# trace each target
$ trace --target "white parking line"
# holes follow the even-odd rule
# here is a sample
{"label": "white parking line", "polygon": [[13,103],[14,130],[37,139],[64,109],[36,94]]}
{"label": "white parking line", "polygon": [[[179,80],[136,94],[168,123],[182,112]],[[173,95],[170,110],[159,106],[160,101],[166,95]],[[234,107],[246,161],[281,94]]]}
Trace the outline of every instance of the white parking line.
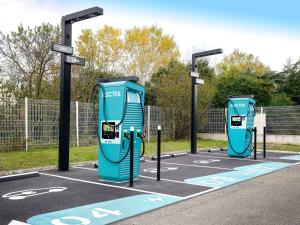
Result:
{"label": "white parking line", "polygon": [[[159,179],[163,181],[178,183],[187,184],[189,184],[183,181],[174,180],[166,179]],[[73,168],[76,168],[81,169],[94,171],[98,169],[87,168],[83,167],[73,166]],[[155,180],[158,178],[154,177],[147,176],[141,175],[138,176],[143,178]]]}
{"label": "white parking line", "polygon": [[156,192],[142,190],[134,188],[125,187],[108,184],[101,183],[95,182],[90,181],[86,180],[79,179],[68,177],[63,176],[59,175],[44,173],[40,173],[40,175],[50,176],[53,177],[65,179],[79,182],[91,184],[102,186],[111,187],[119,189],[134,191],[143,193],[154,194],[164,195],[166,196],[173,197],[181,199],[183,199],[183,197],[172,195]]}
{"label": "white parking line", "polygon": [[211,192],[222,188],[216,187],[214,188],[212,188],[204,191],[189,195],[189,196],[184,197],[184,199],[188,199],[198,196]]}
{"label": "white parking line", "polygon": [[[219,167],[207,166],[193,165],[187,164],[177,163],[165,162],[161,161],[161,164],[168,164],[172,165],[185,166],[190,167],[205,168],[217,169],[222,170],[226,170],[233,171],[233,169],[229,168]],[[144,161],[149,162],[156,163],[156,161],[146,160]]]}
{"label": "white parking line", "polygon": [[[202,153],[200,154],[207,153],[214,155],[220,155],[227,156],[227,153],[215,152],[211,153],[204,151],[199,151],[196,153]],[[277,154],[284,153],[291,153],[291,155],[298,155],[294,152],[287,152],[283,151],[279,152],[273,151],[268,151],[271,153],[279,153]],[[282,156],[276,157],[268,156],[265,158],[274,159],[280,159],[278,158]],[[257,154],[262,154],[262,151],[257,151]],[[249,159],[251,158],[246,158]],[[268,155],[268,152],[267,153]]]}
{"label": "white parking line", "polygon": [[78,166],[72,166],[72,168],[83,169],[84,170],[97,171],[97,169],[91,168],[82,167]]}
{"label": "white parking line", "polygon": [[16,220],[12,220],[8,225],[30,225],[30,224],[22,222]]}
{"label": "white parking line", "polygon": [[[189,184],[183,181],[181,181],[166,179],[162,179],[162,178],[159,180],[164,181],[171,182],[185,184]],[[141,177],[149,179],[156,180],[157,178],[156,177],[152,177],[141,175],[138,176]]]}

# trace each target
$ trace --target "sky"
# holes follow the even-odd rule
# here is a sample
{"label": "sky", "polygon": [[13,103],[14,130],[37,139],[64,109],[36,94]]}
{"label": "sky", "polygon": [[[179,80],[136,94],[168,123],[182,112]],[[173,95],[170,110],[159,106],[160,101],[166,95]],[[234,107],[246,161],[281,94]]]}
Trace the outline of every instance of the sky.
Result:
{"label": "sky", "polygon": [[289,57],[294,62],[300,58],[300,14],[298,10],[300,6],[300,1],[294,0],[279,1],[275,0],[178,0],[153,0],[149,1],[127,0],[66,0],[62,1],[56,0],[0,0],[0,31],[6,34],[15,30],[20,23],[26,26],[32,26],[39,25],[43,22],[49,22],[53,24],[60,24],[61,16],[94,6],[98,6],[104,9],[105,15],[73,24],[73,41],[80,35],[81,29],[91,29],[95,31],[107,24],[124,30],[136,26],[147,26],[156,25],[163,28],[164,33],[173,36],[180,50],[182,60],[190,60],[191,54],[196,51],[208,50],[216,48],[223,48],[225,54],[209,57],[212,64],[218,63],[224,56],[229,54],[235,49],[239,49],[244,52],[253,54],[273,70],[280,71]]}

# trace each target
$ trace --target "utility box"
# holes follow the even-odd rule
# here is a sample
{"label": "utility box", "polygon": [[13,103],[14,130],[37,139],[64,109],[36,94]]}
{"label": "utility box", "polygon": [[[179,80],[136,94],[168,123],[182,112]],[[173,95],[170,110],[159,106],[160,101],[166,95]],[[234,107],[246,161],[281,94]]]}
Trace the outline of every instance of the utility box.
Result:
{"label": "utility box", "polygon": [[98,137],[99,141],[98,152],[98,175],[104,180],[120,182],[129,180],[130,168],[130,128],[134,126],[134,177],[139,176],[140,164],[140,148],[142,140],[140,136],[142,134],[143,124],[144,87],[137,83],[138,79],[135,77],[122,77],[124,78],[100,79],[98,80],[99,92],[99,108]]}
{"label": "utility box", "polygon": [[252,141],[255,112],[255,105],[256,103],[252,96],[232,96],[228,98],[227,119],[227,124],[228,150],[228,155],[231,157],[239,157],[243,158],[251,155],[252,147]]}

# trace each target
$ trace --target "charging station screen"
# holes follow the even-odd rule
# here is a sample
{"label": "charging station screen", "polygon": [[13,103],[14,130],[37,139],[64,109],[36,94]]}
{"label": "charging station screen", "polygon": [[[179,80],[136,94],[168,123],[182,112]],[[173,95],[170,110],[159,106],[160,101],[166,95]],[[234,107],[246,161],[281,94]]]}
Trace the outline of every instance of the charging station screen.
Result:
{"label": "charging station screen", "polygon": [[232,116],[231,119],[231,126],[242,126],[242,117],[238,116]]}
{"label": "charging station screen", "polygon": [[115,137],[115,122],[109,122],[107,123],[103,122],[102,125],[102,138],[105,139],[114,139]]}

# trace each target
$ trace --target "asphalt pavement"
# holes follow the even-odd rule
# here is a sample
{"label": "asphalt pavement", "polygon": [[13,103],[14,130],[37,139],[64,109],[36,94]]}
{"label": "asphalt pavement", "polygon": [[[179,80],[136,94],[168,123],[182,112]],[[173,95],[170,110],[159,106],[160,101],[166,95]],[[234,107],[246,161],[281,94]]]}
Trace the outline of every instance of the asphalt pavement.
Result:
{"label": "asphalt pavement", "polygon": [[224,188],[190,199],[150,212],[115,223],[125,225],[142,224],[179,225],[193,225],[197,224],[212,225],[240,225],[244,224],[259,225],[293,225],[300,224],[300,165],[297,165],[234,185]]}

